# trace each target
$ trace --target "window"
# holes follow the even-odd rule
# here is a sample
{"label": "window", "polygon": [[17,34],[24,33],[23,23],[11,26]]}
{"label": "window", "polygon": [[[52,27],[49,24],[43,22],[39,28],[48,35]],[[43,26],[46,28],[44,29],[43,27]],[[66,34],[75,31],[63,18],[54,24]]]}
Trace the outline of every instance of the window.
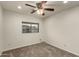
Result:
{"label": "window", "polygon": [[39,31],[39,23],[26,22],[23,21],[22,24],[22,33],[38,33]]}

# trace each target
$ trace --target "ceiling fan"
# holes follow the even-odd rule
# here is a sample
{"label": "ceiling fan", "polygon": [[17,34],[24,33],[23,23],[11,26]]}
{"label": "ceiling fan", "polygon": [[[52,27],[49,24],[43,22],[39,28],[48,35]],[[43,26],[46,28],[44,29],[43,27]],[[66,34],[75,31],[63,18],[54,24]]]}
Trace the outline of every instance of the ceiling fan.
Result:
{"label": "ceiling fan", "polygon": [[27,6],[33,7],[34,8],[31,13],[32,14],[36,12],[39,14],[40,14],[44,16],[45,15],[44,11],[46,10],[47,11],[54,11],[54,8],[45,8],[45,3],[46,5],[47,1],[42,1],[38,3],[36,3],[36,6],[35,6],[28,4],[24,4]]}

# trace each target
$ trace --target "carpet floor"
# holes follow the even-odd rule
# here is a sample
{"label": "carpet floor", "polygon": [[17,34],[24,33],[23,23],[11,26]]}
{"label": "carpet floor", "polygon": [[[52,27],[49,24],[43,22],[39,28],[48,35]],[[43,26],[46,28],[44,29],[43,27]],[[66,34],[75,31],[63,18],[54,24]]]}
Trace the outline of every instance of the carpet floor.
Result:
{"label": "carpet floor", "polygon": [[2,57],[77,57],[77,56],[73,54],[68,52],[55,47],[48,44],[44,42],[43,42],[41,43],[40,43],[28,46],[24,47],[11,50],[3,52],[2,55]]}

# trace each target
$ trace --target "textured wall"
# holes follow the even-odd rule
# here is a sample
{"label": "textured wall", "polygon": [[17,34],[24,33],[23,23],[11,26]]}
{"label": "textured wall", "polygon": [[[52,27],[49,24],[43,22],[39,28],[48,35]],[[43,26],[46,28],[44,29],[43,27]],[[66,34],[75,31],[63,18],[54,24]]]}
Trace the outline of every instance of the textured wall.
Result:
{"label": "textured wall", "polygon": [[79,7],[74,7],[76,8],[71,8],[58,13],[50,17],[44,21],[44,23],[47,35],[47,39],[45,41],[52,45],[54,45],[60,48],[64,49],[73,53],[79,55],[79,46],[78,48],[79,42]]}
{"label": "textured wall", "polygon": [[[43,38],[43,32],[42,27],[43,29],[42,24],[42,20],[35,18],[31,16],[19,14],[15,12],[4,10],[4,14],[3,12],[4,16],[3,14],[4,20],[3,19],[4,25],[4,34],[3,32],[4,36],[4,41],[5,39],[4,44],[4,50],[7,50],[16,48],[25,46],[37,43],[39,43],[41,38],[42,40]],[[41,32],[37,33],[26,33],[22,34],[22,21],[31,22],[39,23],[39,28],[40,26],[39,31]]]}

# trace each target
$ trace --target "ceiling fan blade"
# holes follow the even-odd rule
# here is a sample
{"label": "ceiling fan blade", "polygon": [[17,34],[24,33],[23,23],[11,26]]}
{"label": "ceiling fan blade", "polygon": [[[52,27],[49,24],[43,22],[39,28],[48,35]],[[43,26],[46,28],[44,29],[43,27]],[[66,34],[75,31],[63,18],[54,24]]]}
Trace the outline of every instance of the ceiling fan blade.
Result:
{"label": "ceiling fan blade", "polygon": [[29,4],[25,4],[27,6],[29,6],[35,8],[37,7]]}
{"label": "ceiling fan blade", "polygon": [[30,13],[32,14],[36,12],[38,10],[34,10]]}
{"label": "ceiling fan blade", "polygon": [[54,8],[44,8],[45,10],[50,11],[54,11]]}

